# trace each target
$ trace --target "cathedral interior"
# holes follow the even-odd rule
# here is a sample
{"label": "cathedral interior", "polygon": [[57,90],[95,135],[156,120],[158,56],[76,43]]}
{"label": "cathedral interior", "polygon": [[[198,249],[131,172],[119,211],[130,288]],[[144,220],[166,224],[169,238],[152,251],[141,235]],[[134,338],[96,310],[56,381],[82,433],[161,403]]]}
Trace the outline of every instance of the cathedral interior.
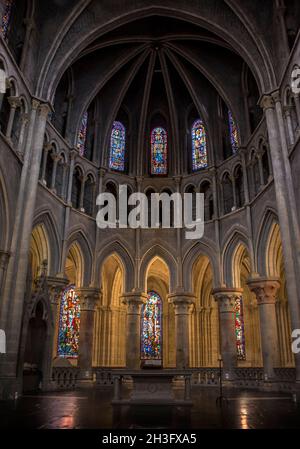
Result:
{"label": "cathedral interior", "polygon": [[[300,2],[296,0],[166,0],[162,1],[138,0],[56,0],[39,2],[35,0],[1,0],[0,7],[0,416],[2,403],[25,400],[28,393],[72,399],[75,390],[78,395],[103,392],[104,404],[109,410],[111,398],[122,403],[122,391],[135,391],[131,383],[147,381],[149,395],[169,377],[178,395],[185,394],[181,402],[198,401],[199,391],[212,396],[221,384],[233,394],[284,395],[300,401],[300,344],[293,346],[293,338],[300,337],[300,82],[293,84],[293,77],[300,76]],[[204,236],[199,239],[186,239],[184,228],[121,227],[102,229],[97,226],[98,194],[111,193],[118,204],[119,186],[127,185],[127,194],[144,193],[150,204],[152,193],[204,194]]]}

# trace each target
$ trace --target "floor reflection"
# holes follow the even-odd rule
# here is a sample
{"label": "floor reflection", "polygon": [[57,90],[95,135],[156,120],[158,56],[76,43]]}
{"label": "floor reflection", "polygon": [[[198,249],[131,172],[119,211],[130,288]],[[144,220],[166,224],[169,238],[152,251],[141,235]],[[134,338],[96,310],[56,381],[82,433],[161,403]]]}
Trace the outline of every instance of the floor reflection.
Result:
{"label": "floor reflection", "polygon": [[210,429],[225,428],[239,429],[282,428],[300,428],[300,405],[293,402],[291,395],[286,395],[256,392],[238,392],[234,390],[225,392],[227,399],[221,406],[216,404],[218,390],[213,388],[198,388],[193,388],[192,395],[194,404],[188,417],[181,408],[173,409],[150,408],[128,409],[113,409],[111,404],[112,390],[108,388],[86,391],[25,396],[14,402],[0,403],[0,428],[29,429],[69,429],[80,428],[85,429],[92,428],[96,429],[107,428],[186,428],[197,429],[206,428]]}

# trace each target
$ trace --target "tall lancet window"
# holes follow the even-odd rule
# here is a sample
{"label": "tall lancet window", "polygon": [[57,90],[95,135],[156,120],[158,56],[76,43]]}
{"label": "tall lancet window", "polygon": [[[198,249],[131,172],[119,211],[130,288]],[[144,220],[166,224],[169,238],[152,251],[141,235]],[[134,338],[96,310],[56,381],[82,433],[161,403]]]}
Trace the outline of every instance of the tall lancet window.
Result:
{"label": "tall lancet window", "polygon": [[114,121],[113,124],[111,134],[111,144],[110,148],[109,167],[111,169],[119,171],[125,171],[125,156],[126,134],[126,130],[123,124],[118,121]]}
{"label": "tall lancet window", "polygon": [[201,119],[197,119],[193,124],[192,129],[192,171],[196,171],[207,167],[207,154],[206,137],[206,133],[204,125]]}
{"label": "tall lancet window", "polygon": [[58,342],[58,346],[57,353],[59,357],[76,358],[78,355],[79,331],[80,323],[80,307],[79,298],[76,292],[74,284],[64,288],[61,298],[59,321]]}
{"label": "tall lancet window", "polygon": [[162,301],[159,295],[155,291],[150,291],[148,294],[147,302],[143,305],[141,317],[141,360],[161,360],[162,356],[162,328],[161,330],[162,322]]}
{"label": "tall lancet window", "polygon": [[77,149],[78,149],[81,156],[84,156],[86,144],[87,130],[88,117],[88,113],[87,111],[83,114],[80,127],[77,140]]}
{"label": "tall lancet window", "polygon": [[229,128],[230,134],[230,138],[232,150],[233,155],[234,154],[238,151],[239,147],[238,140],[238,132],[235,120],[234,119],[231,111],[229,109],[228,112]]}
{"label": "tall lancet window", "polygon": [[152,130],[151,135],[151,175],[167,175],[167,150],[168,152],[167,143],[167,131],[161,127],[157,127]]}
{"label": "tall lancet window", "polygon": [[0,30],[0,36],[1,34],[3,38],[6,38],[10,23],[12,8],[14,0],[3,0],[0,4],[1,21]]}
{"label": "tall lancet window", "polygon": [[238,360],[245,360],[246,357],[245,344],[244,319],[243,310],[243,301],[242,297],[240,297],[236,299],[235,304],[235,328],[236,336],[237,356]]}

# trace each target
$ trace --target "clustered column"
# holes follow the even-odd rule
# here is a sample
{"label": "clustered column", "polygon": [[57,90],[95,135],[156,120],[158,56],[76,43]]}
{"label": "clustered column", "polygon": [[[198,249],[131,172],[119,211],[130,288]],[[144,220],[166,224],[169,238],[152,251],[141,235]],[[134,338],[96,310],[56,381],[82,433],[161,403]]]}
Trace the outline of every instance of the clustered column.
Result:
{"label": "clustered column", "polygon": [[250,279],[247,283],[252,292],[254,292],[256,296],[259,308],[261,337],[263,361],[265,376],[265,380],[272,379],[274,376],[274,367],[278,366],[278,355],[279,351],[278,340],[276,316],[276,310],[275,306],[276,302],[276,297],[280,284],[279,279],[275,278],[259,278],[255,279]]}
{"label": "clustered column", "polygon": [[147,299],[147,294],[140,292],[131,292],[129,293],[125,293],[122,298],[123,302],[127,304],[127,325],[126,348],[126,364],[127,368],[132,369],[140,369],[140,348],[141,326],[141,312],[143,304],[145,304]]}
{"label": "clustered column", "polygon": [[236,299],[240,297],[242,293],[242,289],[220,288],[213,290],[212,293],[219,306],[221,350],[221,354],[223,362],[223,375],[225,380],[233,380],[235,375],[234,370],[236,366],[237,357],[235,327],[235,305]]}
{"label": "clustered column", "polygon": [[80,370],[80,379],[84,381],[92,381],[92,357],[93,341],[94,323],[96,306],[99,300],[100,290],[95,288],[81,288],[77,290],[80,300],[80,328],[79,351],[79,356],[78,363]]}
{"label": "clustered column", "polygon": [[185,369],[189,367],[189,351],[190,347],[189,340],[189,333],[190,315],[194,305],[195,299],[194,295],[187,293],[173,293],[175,294],[170,294],[168,298],[169,302],[173,304],[175,313],[175,328],[176,350],[176,365],[177,369]]}

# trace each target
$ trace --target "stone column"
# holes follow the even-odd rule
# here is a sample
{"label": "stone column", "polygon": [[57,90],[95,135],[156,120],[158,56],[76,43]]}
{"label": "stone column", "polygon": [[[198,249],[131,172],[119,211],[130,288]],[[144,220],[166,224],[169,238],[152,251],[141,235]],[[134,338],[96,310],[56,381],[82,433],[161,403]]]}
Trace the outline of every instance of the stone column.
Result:
{"label": "stone column", "polygon": [[[265,95],[261,101],[261,105],[264,109],[266,118],[269,138],[270,150],[272,161],[274,181],[278,214],[282,239],[283,252],[289,305],[291,316],[291,321],[292,329],[300,329],[300,293],[298,285],[299,271],[298,259],[299,257],[296,242],[296,234],[293,228],[294,220],[290,217],[292,205],[289,201],[288,188],[286,184],[286,172],[282,154],[281,141],[279,133],[274,101],[271,95]],[[295,354],[296,374],[297,381],[300,381],[300,354]]]}
{"label": "stone column", "polygon": [[71,198],[72,194],[73,173],[74,171],[75,159],[78,154],[78,151],[75,149],[70,152],[70,163],[69,178],[68,183],[67,198],[67,202],[69,206],[72,206]]}
{"label": "stone column", "polygon": [[289,143],[290,145],[294,145],[295,141],[294,131],[293,128],[291,114],[291,107],[289,106],[285,106],[285,108],[283,109],[286,122],[287,126],[288,133],[289,139]]}
{"label": "stone column", "polygon": [[243,177],[244,195],[245,205],[249,204],[250,198],[249,190],[248,177],[247,164],[246,159],[248,151],[247,148],[240,148],[241,159],[242,165]]}
{"label": "stone column", "polygon": [[47,389],[51,386],[52,370],[52,361],[57,355],[58,329],[59,331],[59,316],[61,295],[64,289],[69,283],[68,279],[65,278],[48,276],[47,281],[48,288],[50,295],[50,299],[52,315],[50,321],[52,324],[52,334],[50,338],[49,347],[47,350],[48,355],[46,363],[44,367],[44,374],[43,389]]}
{"label": "stone column", "polygon": [[6,131],[6,136],[10,141],[12,131],[15,114],[17,107],[21,106],[20,105],[20,101],[18,97],[9,97],[8,100],[11,106],[10,111],[8,123]]}
{"label": "stone column", "polygon": [[129,369],[140,369],[140,349],[141,327],[141,311],[143,304],[145,304],[147,299],[147,295],[143,292],[133,291],[134,292],[124,293],[122,299],[122,300],[127,306],[127,324],[126,347],[126,367]]}
{"label": "stone column", "polygon": [[298,127],[297,125],[297,130],[299,130],[300,126],[300,99],[299,94],[295,94],[297,93],[293,94],[294,101],[296,110],[297,119]]}
{"label": "stone column", "polygon": [[215,167],[212,167],[212,168],[208,170],[210,171],[212,180],[212,188],[213,198],[214,210],[213,219],[217,219],[219,216],[219,205],[217,189],[217,173]]}
{"label": "stone column", "polygon": [[232,176],[231,179],[232,186],[233,192],[233,209],[231,210],[236,210],[237,208],[237,203],[236,186],[236,181],[235,176]]}
{"label": "stone column", "polygon": [[53,155],[52,156],[53,160],[54,160],[53,164],[53,168],[51,182],[51,187],[50,185],[51,190],[55,190],[55,183],[56,179],[57,165],[62,156],[55,154]]}
{"label": "stone column", "polygon": [[44,145],[43,150],[42,164],[41,175],[41,181],[45,184],[46,184],[45,177],[47,161],[48,156],[48,152],[52,150],[52,145],[49,143],[48,143]]}
{"label": "stone column", "polygon": [[0,370],[3,374],[5,379],[7,395],[10,396],[20,392],[21,382],[17,376],[18,358],[18,352],[19,346],[24,303],[24,293],[26,289],[26,281],[28,265],[28,255],[30,244],[35,206],[38,184],[38,180],[46,123],[50,107],[46,104],[40,104],[36,112],[33,132],[31,145],[31,150],[28,154],[28,159],[24,158],[24,165],[27,171],[22,172],[20,184],[25,190],[25,194],[22,196],[24,200],[20,206],[20,218],[18,215],[16,220],[18,227],[18,235],[14,236],[12,246],[15,250],[11,251],[12,255],[10,259],[5,286],[4,299],[4,303],[7,307],[4,318],[6,320],[7,342],[7,349],[6,360]]}
{"label": "stone column", "polygon": [[74,149],[70,151],[70,163],[68,183],[66,200],[67,206],[65,209],[64,225],[62,241],[62,249],[60,261],[59,272],[63,277],[64,270],[64,266],[67,254],[66,255],[67,249],[67,240],[69,225],[70,210],[72,206],[71,198],[72,192],[72,188],[73,174],[76,156],[78,155],[78,150]]}
{"label": "stone column", "polygon": [[81,288],[77,290],[80,300],[80,323],[79,346],[79,354],[78,363],[80,370],[80,378],[84,383],[92,381],[92,359],[94,328],[94,323],[96,306],[100,296],[100,290],[96,288]]}
{"label": "stone column", "polygon": [[262,349],[263,361],[265,376],[265,380],[274,378],[274,367],[278,366],[279,360],[279,347],[277,329],[276,311],[275,306],[277,293],[280,286],[279,278],[254,278],[247,281],[247,283],[251,291],[255,293],[259,309],[260,321],[260,326]]}
{"label": "stone column", "polygon": [[237,361],[237,353],[235,327],[235,301],[242,295],[243,289],[237,289],[221,287],[221,288],[214,289],[212,293],[219,306],[220,332],[221,352],[223,363],[223,372],[224,380],[233,380],[235,376],[234,372]]}
{"label": "stone column", "polygon": [[257,153],[258,164],[259,168],[260,182],[260,189],[261,191],[264,186],[264,177],[263,168],[262,159],[262,155],[261,153]]}
{"label": "stone column", "polygon": [[176,369],[185,369],[189,367],[189,354],[190,348],[189,339],[189,335],[190,315],[195,301],[195,297],[192,293],[177,292],[168,296],[168,301],[173,304],[175,313],[175,329],[176,351]]}
{"label": "stone column", "polygon": [[[0,297],[2,297],[2,289],[4,284],[7,267],[10,255],[10,254],[11,253],[0,250]],[[1,313],[1,307],[0,308],[0,315]],[[0,301],[0,306],[1,306],[1,302]]]}
{"label": "stone column", "polygon": [[84,212],[83,201],[84,203],[84,194],[86,178],[87,177],[83,176],[81,178],[81,186],[80,193],[79,206],[79,210],[83,212]]}
{"label": "stone column", "polygon": [[26,113],[24,113],[21,118],[21,127],[18,141],[17,148],[17,152],[21,155],[23,155],[23,149],[25,133],[29,120],[29,115]]}

